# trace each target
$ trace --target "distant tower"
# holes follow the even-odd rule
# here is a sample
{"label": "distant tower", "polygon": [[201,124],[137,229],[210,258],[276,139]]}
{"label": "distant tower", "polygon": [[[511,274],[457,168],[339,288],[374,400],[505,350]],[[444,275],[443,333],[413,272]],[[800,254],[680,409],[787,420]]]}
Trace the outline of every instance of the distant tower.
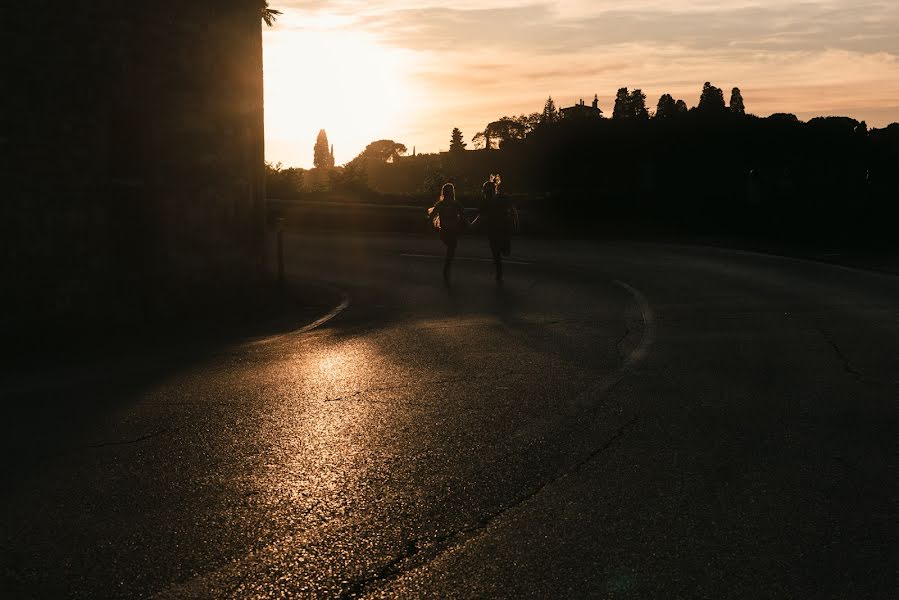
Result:
{"label": "distant tower", "polygon": [[415,157],[416,155],[416,148],[417,147],[413,146],[413,151],[412,156]]}
{"label": "distant tower", "polygon": [[598,94],[595,94],[594,101],[593,99],[592,105],[593,109],[597,109],[598,107]]}

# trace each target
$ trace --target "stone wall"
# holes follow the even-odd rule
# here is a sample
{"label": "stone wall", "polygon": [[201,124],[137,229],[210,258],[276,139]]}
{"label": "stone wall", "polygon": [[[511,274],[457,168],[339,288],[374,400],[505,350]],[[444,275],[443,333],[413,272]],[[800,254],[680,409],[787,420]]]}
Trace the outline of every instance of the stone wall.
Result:
{"label": "stone wall", "polygon": [[0,25],[5,85],[0,102],[0,167],[4,281],[4,321],[26,318],[73,318],[105,311],[129,313],[206,300],[204,290],[252,282],[261,276],[263,211],[263,109],[260,4],[258,0],[130,1],[67,2],[36,0],[16,16],[6,7]]}

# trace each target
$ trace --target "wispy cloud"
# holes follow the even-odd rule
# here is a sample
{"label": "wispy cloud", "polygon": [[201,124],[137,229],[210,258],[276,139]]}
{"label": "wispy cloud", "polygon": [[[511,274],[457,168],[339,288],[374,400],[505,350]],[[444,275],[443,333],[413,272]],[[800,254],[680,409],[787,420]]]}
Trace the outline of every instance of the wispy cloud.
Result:
{"label": "wispy cloud", "polygon": [[881,3],[858,4],[842,3],[804,3],[793,7],[781,3],[765,6],[740,4],[727,8],[687,8],[671,3],[668,9],[643,7],[619,8],[563,17],[552,4],[532,4],[515,7],[395,9],[358,17],[357,26],[376,32],[388,43],[431,51],[458,48],[460,44],[492,47],[531,54],[564,53],[626,43],[676,44],[708,50],[722,50],[736,46],[747,48],[779,48],[813,50],[841,49],[899,54],[899,8]]}

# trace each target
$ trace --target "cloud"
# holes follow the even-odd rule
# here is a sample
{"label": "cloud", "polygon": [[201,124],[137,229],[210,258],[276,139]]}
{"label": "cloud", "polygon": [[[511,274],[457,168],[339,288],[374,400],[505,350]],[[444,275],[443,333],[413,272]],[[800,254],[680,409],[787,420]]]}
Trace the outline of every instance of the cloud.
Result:
{"label": "cloud", "polygon": [[395,10],[369,14],[358,19],[357,25],[378,35],[384,42],[425,51],[443,51],[461,47],[490,47],[533,54],[558,54],[624,43],[676,44],[708,50],[773,48],[790,50],[803,49],[811,50],[840,49],[899,54],[899,8],[879,3],[856,6],[846,4],[817,4],[754,6],[708,9],[616,9],[578,16],[561,17],[551,4],[532,4],[515,7],[465,9],[440,7]]}
{"label": "cloud", "polygon": [[287,0],[276,7],[286,12],[278,27],[301,31],[336,29],[363,32],[381,44],[415,53],[408,73],[426,100],[409,111],[407,127],[395,137],[428,152],[447,146],[449,129],[458,125],[469,136],[500,115],[538,111],[549,93],[563,106],[599,93],[601,107],[608,113],[618,86],[641,87],[653,104],[661,93],[671,93],[695,105],[704,80],[726,89],[741,87],[749,110],[758,114],[793,112],[806,118],[818,114],[849,114],[879,126],[899,118],[899,3],[894,1],[810,0],[600,0],[534,1],[527,3],[460,0],[452,2],[398,0],[340,1],[333,2]]}
{"label": "cloud", "polygon": [[794,3],[769,0],[681,0],[646,0],[543,2],[528,3],[456,1],[450,9],[446,3],[397,0],[378,0],[363,2],[345,0],[334,2],[283,2],[285,12],[297,18],[285,18],[289,25],[300,29],[314,25],[325,15],[336,24],[362,29],[378,35],[384,42],[421,51],[442,51],[465,46],[489,46],[538,54],[566,52],[628,42],[672,43],[706,49],[727,48],[841,49],[899,54],[899,5],[893,2],[873,1],[859,3],[848,0],[822,0]]}

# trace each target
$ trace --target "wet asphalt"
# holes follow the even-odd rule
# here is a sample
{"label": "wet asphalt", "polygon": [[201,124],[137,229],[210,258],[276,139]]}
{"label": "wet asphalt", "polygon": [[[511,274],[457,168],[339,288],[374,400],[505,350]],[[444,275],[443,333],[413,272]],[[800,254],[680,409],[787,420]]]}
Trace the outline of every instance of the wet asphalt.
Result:
{"label": "wet asphalt", "polygon": [[432,238],[289,234],[285,251],[290,279],[323,285],[335,298],[317,325],[187,353],[180,348],[116,360],[84,371],[33,371],[0,384],[4,421],[0,595],[4,598],[882,598],[895,597],[899,576],[899,277],[799,260],[689,246],[516,240],[504,285],[495,284],[485,240],[463,239],[449,287],[441,282],[441,245]]}

